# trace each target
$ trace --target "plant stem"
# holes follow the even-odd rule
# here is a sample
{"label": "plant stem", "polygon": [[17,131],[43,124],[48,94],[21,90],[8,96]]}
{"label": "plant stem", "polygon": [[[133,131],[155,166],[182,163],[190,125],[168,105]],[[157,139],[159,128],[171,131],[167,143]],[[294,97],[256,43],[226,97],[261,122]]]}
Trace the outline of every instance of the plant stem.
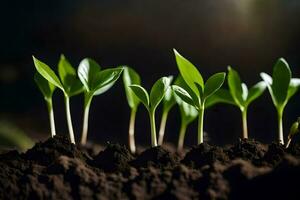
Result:
{"label": "plant stem", "polygon": [[149,111],[150,122],[151,128],[151,141],[152,147],[156,147],[157,145],[156,131],[155,118],[155,111]]}
{"label": "plant stem", "polygon": [[248,134],[247,119],[247,108],[243,108],[245,109],[242,109],[242,118],[243,130],[243,134],[242,138],[244,139],[248,139]]}
{"label": "plant stem", "polygon": [[185,136],[187,125],[187,124],[183,122],[182,121],[180,130],[179,135],[179,137],[177,151],[180,152],[184,149],[183,148]]}
{"label": "plant stem", "polygon": [[282,120],[283,114],[283,109],[278,109],[278,137],[279,143],[283,145],[284,144],[283,131],[283,118]]}
{"label": "plant stem", "polygon": [[198,144],[202,144],[203,142],[203,126],[204,110],[204,106],[201,106],[199,110],[198,123]]}
{"label": "plant stem", "polygon": [[75,144],[75,141],[73,128],[71,115],[70,108],[70,100],[68,96],[65,96],[66,113],[68,127],[69,131],[69,135],[71,143]]}
{"label": "plant stem", "polygon": [[159,134],[158,145],[162,145],[163,143],[164,136],[166,124],[168,116],[169,111],[163,111],[162,117],[160,125]]}
{"label": "plant stem", "polygon": [[86,92],[85,97],[84,109],[83,126],[81,138],[81,145],[86,145],[87,139],[88,129],[89,113],[91,102],[92,99]]}
{"label": "plant stem", "polygon": [[53,108],[52,99],[48,99],[50,100],[47,100],[47,104],[49,116],[50,124],[51,133],[51,137],[54,137],[56,134],[55,126],[54,113]]}
{"label": "plant stem", "polygon": [[286,148],[288,148],[291,142],[292,138],[290,137],[289,136],[287,143],[286,144]]}
{"label": "plant stem", "polygon": [[137,109],[136,108],[132,108],[134,109],[131,109],[130,119],[129,128],[129,147],[132,154],[133,152],[133,155],[136,151],[135,140],[135,123],[136,113]]}

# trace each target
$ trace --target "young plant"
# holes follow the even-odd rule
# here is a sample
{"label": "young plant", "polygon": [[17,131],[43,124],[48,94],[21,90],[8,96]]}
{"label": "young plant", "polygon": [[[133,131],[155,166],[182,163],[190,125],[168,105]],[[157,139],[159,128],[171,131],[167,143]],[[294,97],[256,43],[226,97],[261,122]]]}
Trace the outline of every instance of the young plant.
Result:
{"label": "young plant", "polygon": [[289,135],[288,136],[288,140],[286,144],[286,148],[288,148],[294,136],[300,132],[299,128],[300,122],[300,117],[298,117],[297,121],[293,123],[290,129]]}
{"label": "young plant", "polygon": [[262,78],[266,84],[270,94],[272,98],[273,103],[277,111],[278,123],[278,139],[279,143],[284,144],[283,127],[283,115],[285,107],[290,99],[297,91],[300,85],[300,79],[296,78],[292,78],[292,74],[288,64],[283,58],[280,58],[276,63],[273,69],[273,72],[272,77],[265,73],[260,74]]}
{"label": "young plant", "polygon": [[123,67],[112,68],[101,70],[100,66],[93,60],[88,58],[84,58],[80,63],[78,69],[78,76],[80,80],[84,86],[84,108],[83,127],[81,139],[81,145],[85,145],[87,141],[88,127],[88,123],[89,113],[91,102],[94,96],[102,94],[110,89],[115,83],[119,78],[123,70]]}
{"label": "young plant", "polygon": [[157,107],[164,97],[166,92],[168,89],[170,85],[171,80],[167,77],[163,77],[156,81],[151,90],[150,95],[147,92],[142,86],[138,85],[131,85],[130,87],[134,93],[140,100],[143,103],[147,110],[149,115],[151,128],[151,141],[152,147],[158,146],[157,145],[156,129],[155,120],[155,112]]}
{"label": "young plant", "polygon": [[[173,93],[172,89],[170,87],[166,92],[164,97],[162,101],[163,103],[162,114],[160,126],[158,140],[158,145],[162,145],[163,143],[164,136],[165,132],[166,124],[168,117],[169,112],[171,109],[176,103]],[[170,77],[170,81],[171,83],[173,78],[171,75]]]}
{"label": "young plant", "polygon": [[[242,83],[239,75],[237,71],[236,71],[230,67],[228,67],[228,72],[227,79],[229,88],[229,92],[228,90],[220,90],[221,93],[218,94],[218,91],[214,96],[213,94],[210,100],[215,97],[219,99],[221,103],[222,102],[227,103],[237,106],[240,109],[242,116],[243,133],[242,138],[248,138],[247,118],[247,114],[248,108],[250,104],[251,103],[260,96],[262,95],[266,88],[266,84],[263,81],[259,82],[249,89],[245,83]],[[224,93],[228,93],[229,94],[224,94]]]}
{"label": "young plant", "polygon": [[58,71],[60,79],[58,77],[55,73],[49,66],[37,59],[33,56],[34,63],[37,70],[40,74],[42,76],[52,84],[63,91],[65,100],[65,104],[67,121],[69,132],[70,141],[75,144],[75,140],[72,122],[70,107],[70,97],[74,96],[82,92],[83,91],[83,87],[81,83],[77,77],[75,69],[74,69],[66,58],[62,55],[61,56],[58,65]]}
{"label": "young plant", "polygon": [[181,75],[184,80],[188,86],[188,91],[179,86],[174,85],[173,88],[174,92],[184,101],[189,104],[193,106],[197,109],[199,113],[198,122],[198,144],[203,143],[203,122],[206,100],[217,91],[218,91],[223,84],[225,79],[226,74],[222,72],[223,73],[217,73],[213,75],[204,83],[202,76],[195,66],[192,63],[182,56],[174,49],[177,64]]}
{"label": "young plant", "polygon": [[[179,137],[178,142],[177,151],[180,152],[183,150],[184,141],[187,127],[188,127],[188,125],[196,119],[198,115],[198,111],[196,110],[194,106],[191,105],[186,103],[180,98],[176,95],[174,95],[174,97],[178,105],[180,110],[181,120],[181,124],[179,133]],[[187,88],[187,87],[184,81],[180,75],[176,80],[174,84],[179,86],[183,88]]]}
{"label": "young plant", "polygon": [[135,122],[136,114],[140,101],[139,99],[133,92],[130,88],[129,86],[133,84],[140,85],[141,83],[140,77],[137,72],[133,69],[129,67],[124,67],[123,77],[123,81],[126,95],[128,104],[131,109],[130,119],[129,126],[129,147],[132,153],[135,153],[136,151],[135,138]]}
{"label": "young plant", "polygon": [[44,78],[38,73],[35,73],[34,78],[35,81],[38,87],[43,95],[47,105],[49,115],[50,127],[51,133],[51,137],[54,137],[56,134],[55,124],[53,106],[52,97],[54,92],[56,88],[56,86],[51,83]]}

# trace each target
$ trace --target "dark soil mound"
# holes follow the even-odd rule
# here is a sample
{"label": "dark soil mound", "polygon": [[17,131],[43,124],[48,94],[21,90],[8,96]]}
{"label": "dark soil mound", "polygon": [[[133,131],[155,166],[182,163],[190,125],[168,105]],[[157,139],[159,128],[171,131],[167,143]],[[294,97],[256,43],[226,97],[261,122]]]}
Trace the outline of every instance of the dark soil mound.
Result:
{"label": "dark soil mound", "polygon": [[206,143],[204,143],[194,147],[187,153],[185,157],[182,161],[182,163],[192,167],[199,168],[203,167],[205,165],[210,165],[214,163],[215,162],[226,163],[230,160],[229,159],[228,155],[224,152],[222,148],[214,146],[212,146]]}
{"label": "dark soil mound", "polygon": [[107,148],[103,151],[101,151],[98,155],[93,158],[95,159],[91,161],[91,165],[104,170],[106,172],[124,171],[130,168],[129,164],[128,164],[132,159],[133,161],[133,157],[129,151],[124,145],[112,144],[108,144]]}
{"label": "dark soil mound", "polygon": [[43,165],[48,165],[50,164],[56,159],[60,156],[63,155],[73,158],[76,158],[84,160],[84,161],[88,159],[88,156],[80,151],[77,147],[77,146],[71,143],[67,137],[59,136],[54,136],[53,138],[49,138],[47,141],[38,143],[31,149],[26,152],[23,156],[23,158],[27,160],[31,160]]}
{"label": "dark soil mound", "polygon": [[245,160],[251,161],[253,164],[257,165],[261,165],[261,162],[264,156],[267,151],[267,146],[260,143],[252,139],[241,139],[240,141],[227,151],[230,159],[234,159],[241,158]]}
{"label": "dark soil mound", "polygon": [[300,161],[299,156],[300,148],[296,145],[286,149],[282,146],[275,143],[271,144],[269,148],[253,140],[242,140],[237,144],[228,148],[224,148],[203,144],[193,147],[181,161],[176,155],[161,147],[150,148],[141,153],[135,160],[126,147],[116,144],[109,144],[106,149],[93,158],[85,154],[86,150],[82,151],[63,137],[56,137],[38,144],[23,155],[15,151],[0,155],[0,199],[117,199],[178,199],[182,200],[197,199],[297,199],[300,194],[297,183],[300,178]]}
{"label": "dark soil mound", "polygon": [[131,165],[137,168],[144,168],[149,166],[153,166],[161,168],[171,168],[175,166],[178,162],[179,158],[178,159],[177,155],[171,153],[162,147],[160,146],[156,146],[158,147],[153,147],[142,152],[136,159],[131,162]]}

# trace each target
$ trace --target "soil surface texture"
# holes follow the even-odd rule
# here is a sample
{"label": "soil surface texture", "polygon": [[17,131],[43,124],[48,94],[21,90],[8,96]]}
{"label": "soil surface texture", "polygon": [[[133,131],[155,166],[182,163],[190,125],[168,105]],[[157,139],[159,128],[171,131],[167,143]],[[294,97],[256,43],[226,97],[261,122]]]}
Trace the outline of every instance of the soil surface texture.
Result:
{"label": "soil surface texture", "polygon": [[300,199],[299,183],[300,179],[300,147],[296,144],[287,149],[280,145],[275,143],[268,145],[252,140],[241,140],[235,144],[223,148],[205,143],[194,147],[187,151],[184,155],[175,153],[163,147],[149,148],[136,155],[132,155],[125,145],[110,144],[97,154],[89,149],[72,145],[66,137],[56,136],[44,142],[37,143],[33,148],[24,153],[13,151],[0,155],[0,199],[114,199],[118,200],[133,199],[180,199],[184,200],[197,199]]}

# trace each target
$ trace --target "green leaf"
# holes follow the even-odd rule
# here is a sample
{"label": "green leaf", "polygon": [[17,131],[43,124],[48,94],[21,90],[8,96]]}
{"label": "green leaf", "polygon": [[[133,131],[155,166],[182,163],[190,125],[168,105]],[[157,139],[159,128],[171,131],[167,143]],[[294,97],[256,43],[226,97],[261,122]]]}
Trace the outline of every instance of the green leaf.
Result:
{"label": "green leaf", "polygon": [[225,79],[226,74],[224,73],[217,73],[213,75],[206,81],[204,89],[204,99],[208,98],[210,96],[216,92],[216,91],[220,89],[220,88],[223,84]]}
{"label": "green leaf", "polygon": [[47,100],[51,99],[54,91],[55,91],[56,87],[56,86],[49,82],[43,77],[38,73],[35,73],[34,78],[35,81],[43,95],[46,100]]}
{"label": "green leaf", "polygon": [[166,92],[170,86],[171,80],[169,77],[163,77],[156,81],[151,90],[150,95],[150,101],[151,109],[153,110],[157,109],[156,108],[162,100],[163,99]]}
{"label": "green leaf", "polygon": [[141,101],[145,106],[149,111],[150,105],[149,96],[147,92],[142,86],[138,85],[134,85],[136,84],[128,86],[130,87],[130,88],[134,93]]}
{"label": "green leaf", "polygon": [[295,135],[299,133],[299,122],[297,121],[293,123],[290,129],[289,136],[289,137],[293,137]]}
{"label": "green leaf", "polygon": [[249,105],[249,104],[260,96],[262,95],[266,88],[266,83],[263,81],[256,83],[252,88],[250,88],[246,102],[247,105]]}
{"label": "green leaf", "polygon": [[292,78],[290,83],[288,91],[287,100],[289,100],[298,90],[300,86],[300,79],[298,78]]}
{"label": "green leaf", "polygon": [[184,102],[183,102],[179,105],[182,121],[183,119],[184,124],[188,125],[189,124],[193,121],[195,120],[198,115],[198,112],[195,107],[191,105]]}
{"label": "green leaf", "polygon": [[280,58],[275,65],[273,71],[272,80],[273,78],[272,88],[274,96],[276,99],[277,103],[281,105],[284,104],[285,100],[286,100],[290,83],[291,77],[291,72],[287,62],[282,58]]}
{"label": "green leaf", "polygon": [[141,85],[141,82],[140,77],[137,72],[133,69],[129,67],[124,67],[123,77],[123,81],[125,89],[125,91],[127,99],[129,105],[133,110],[133,108],[137,108],[140,102],[140,101],[129,87],[129,86],[134,84],[139,85]]}
{"label": "green leaf", "polygon": [[100,71],[100,67],[97,63],[97,62],[89,58],[84,58],[80,63],[78,69],[78,76],[85,88],[88,92],[92,90],[94,90],[93,85],[94,82],[97,75]]}
{"label": "green leaf", "polygon": [[233,98],[238,105],[244,105],[243,92],[243,90],[241,80],[239,75],[238,72],[233,69],[229,66],[228,69],[228,79],[227,77],[228,82],[229,90]]}
{"label": "green leaf", "polygon": [[[171,87],[169,87],[165,93],[165,95],[163,99],[163,109],[165,112],[170,110],[176,103],[175,96],[174,98],[174,93]],[[170,80],[171,83],[173,79],[173,76],[169,76]]]}
{"label": "green leaf", "polygon": [[186,83],[199,98],[199,94],[197,86],[194,84],[196,83],[200,85],[203,91],[204,87],[204,84],[202,76],[194,65],[189,61],[181,55],[174,49],[174,52],[176,59],[177,64],[181,75]]}
{"label": "green leaf", "polygon": [[195,103],[191,96],[190,96],[188,92],[179,86],[175,85],[174,86],[173,84],[172,89],[179,99],[176,98],[176,100],[180,105],[180,100],[182,100],[182,101],[195,107]]}
{"label": "green leaf", "polygon": [[56,75],[54,71],[47,65],[39,60],[33,56],[32,55],[35,67],[40,74],[47,80],[54,85],[64,91],[64,89],[59,79]]}
{"label": "green leaf", "polygon": [[207,98],[205,102],[205,108],[208,108],[216,104],[220,103],[224,103],[234,105],[236,106],[236,104],[231,94],[228,90],[220,88],[216,93],[215,93]]}
{"label": "green leaf", "polygon": [[260,75],[264,82],[265,82],[271,96],[273,102],[276,107],[278,106],[278,104],[272,89],[272,85],[273,81],[271,76],[263,72],[261,73],[260,74]]}
{"label": "green leaf", "polygon": [[74,77],[76,77],[76,71],[71,65],[67,59],[66,59],[64,55],[61,55],[58,65],[58,71],[60,79],[64,87],[71,87],[72,83],[73,85]]}
{"label": "green leaf", "polygon": [[118,68],[114,68],[106,69],[97,73],[95,79],[94,77],[93,88],[94,95],[99,95],[105,92],[111,88],[119,78],[122,72],[123,72],[123,68],[121,67],[116,67]]}
{"label": "green leaf", "polygon": [[84,88],[82,83],[79,79],[75,78],[77,79],[74,79],[70,88],[68,91],[68,96],[71,97],[79,94],[83,92],[84,90]]}

